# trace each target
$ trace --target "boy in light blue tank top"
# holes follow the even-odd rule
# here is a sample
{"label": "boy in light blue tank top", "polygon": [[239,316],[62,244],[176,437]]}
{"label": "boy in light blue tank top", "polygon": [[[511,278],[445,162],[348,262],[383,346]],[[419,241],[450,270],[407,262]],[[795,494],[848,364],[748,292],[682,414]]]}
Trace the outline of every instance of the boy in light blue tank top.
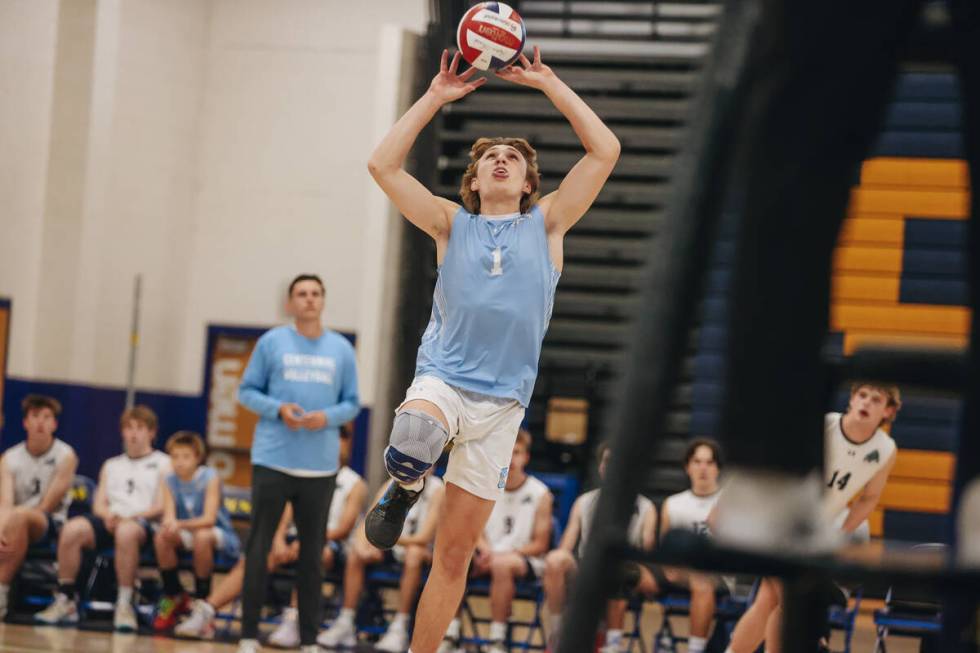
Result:
{"label": "boy in light blue tank top", "polygon": [[[402,168],[416,137],[443,105],[467,95],[487,81],[474,78],[474,68],[458,74],[459,55],[443,53],[440,69],[427,91],[392,128],[371,156],[368,167],[375,180],[407,219],[435,239],[439,269],[431,318],[419,347],[416,376],[396,414],[384,463],[393,480],[365,520],[366,537],[378,548],[390,548],[400,536],[407,512],[422,491],[424,475],[451,440],[454,444],[445,476],[446,497],[439,523],[432,568],[419,604],[410,652],[435,653],[463,593],[469,561],[494,504],[505,487],[512,449],[535,382],[541,346],[551,314],[554,295],[562,264],[563,236],[591,206],[617,162],[620,148],[617,138],[582,100],[543,63],[536,47],[533,62],[522,54],[517,63],[497,73],[499,78],[542,91],[568,120],[586,151],[555,191],[539,198],[539,175],[535,150],[522,138],[481,138],[474,143],[460,189],[462,205],[434,195]],[[492,642],[491,653],[503,650],[503,642]]]}
{"label": "boy in light blue tank top", "polygon": [[215,469],[204,464],[205,446],[200,434],[187,431],[178,431],[167,440],[165,449],[171,458],[173,471],[165,476],[163,485],[164,507],[161,524],[154,536],[154,545],[163,583],[164,595],[159,604],[154,621],[154,630],[166,631],[174,626],[178,616],[189,611],[190,598],[181,585],[178,574],[178,551],[184,550],[192,553],[195,579],[195,595],[201,599],[206,598],[210,592],[215,552],[237,559],[240,549],[240,541],[232,526],[230,517],[222,502],[222,485]]}

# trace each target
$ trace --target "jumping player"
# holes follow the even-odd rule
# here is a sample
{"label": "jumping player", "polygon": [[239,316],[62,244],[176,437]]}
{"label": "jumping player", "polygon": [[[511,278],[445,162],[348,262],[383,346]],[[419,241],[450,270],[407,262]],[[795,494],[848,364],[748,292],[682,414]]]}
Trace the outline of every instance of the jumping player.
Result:
{"label": "jumping player", "polygon": [[368,167],[374,179],[408,220],[431,236],[436,244],[439,275],[435,289],[432,316],[418,351],[416,376],[396,414],[384,462],[394,481],[366,518],[366,537],[379,548],[391,548],[401,533],[405,515],[423,487],[423,474],[437,459],[448,441],[455,440],[444,479],[447,483],[445,506],[437,531],[433,565],[420,602],[410,651],[421,653],[435,652],[463,594],[468,564],[494,504],[504,489],[513,445],[534,385],[542,341],[550,318],[555,288],[562,267],[563,237],[592,204],[615,166],[621,148],[616,137],[592,110],[543,62],[536,47],[533,62],[522,54],[518,63],[496,73],[501,79],[542,91],[568,120],[586,151],[555,191],[538,200],[539,178],[535,150],[520,138],[481,138],[474,143],[460,189],[463,206],[434,195],[402,168],[415,139],[443,105],[467,95],[487,81],[483,78],[472,81],[475,69],[458,74],[459,55],[442,54],[440,69],[424,95],[399,119],[372,154]]}
{"label": "jumping player", "polygon": [[[893,422],[901,406],[900,390],[895,386],[870,383],[857,383],[852,386],[848,409],[845,414],[827,413],[824,424],[825,463],[825,485],[823,511],[825,518],[834,522],[846,537],[859,529],[877,505],[896,460],[897,448],[894,441],[881,427]],[[765,639],[767,653],[778,653],[781,649],[780,635],[781,619],[781,587],[774,579],[765,579],[761,585],[755,601],[736,625],[727,653],[748,653],[756,650]],[[719,510],[718,519],[724,519],[724,512]]]}

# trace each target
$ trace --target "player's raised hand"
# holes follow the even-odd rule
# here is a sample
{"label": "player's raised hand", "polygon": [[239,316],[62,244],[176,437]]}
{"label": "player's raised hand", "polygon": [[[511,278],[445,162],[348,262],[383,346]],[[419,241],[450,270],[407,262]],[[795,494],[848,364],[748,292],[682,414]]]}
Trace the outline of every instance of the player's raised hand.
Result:
{"label": "player's raised hand", "polygon": [[534,47],[533,61],[529,60],[522,52],[515,63],[497,72],[496,75],[501,79],[541,90],[549,81],[558,78],[551,68],[542,62],[539,47]]}
{"label": "player's raised hand", "polygon": [[435,76],[430,84],[429,92],[435,95],[442,104],[454,101],[470,93],[486,83],[487,78],[483,77],[470,81],[476,72],[476,68],[470,68],[461,74],[457,72],[461,55],[456,51],[450,63],[448,55],[448,50],[444,50],[441,57],[439,73]]}

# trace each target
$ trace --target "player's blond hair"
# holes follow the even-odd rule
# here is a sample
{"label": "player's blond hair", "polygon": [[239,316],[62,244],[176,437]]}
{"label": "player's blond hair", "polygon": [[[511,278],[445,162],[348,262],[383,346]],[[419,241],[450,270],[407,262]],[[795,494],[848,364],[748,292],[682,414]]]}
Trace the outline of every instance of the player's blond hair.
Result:
{"label": "player's blond hair", "polygon": [[895,407],[894,414],[890,417],[884,417],[879,425],[879,427],[893,423],[902,406],[900,389],[895,385],[869,381],[856,381],[851,385],[850,396],[853,396],[860,388],[864,387],[881,392],[886,398],[888,407]]}
{"label": "player's blond hair", "polygon": [[460,194],[464,207],[471,213],[476,214],[480,213],[480,197],[478,191],[471,190],[471,184],[477,173],[477,164],[488,148],[498,145],[506,145],[517,149],[522,155],[527,165],[525,180],[530,183],[531,189],[529,193],[523,193],[520,204],[520,213],[527,213],[539,198],[540,175],[537,160],[537,153],[526,139],[513,137],[498,137],[488,138],[484,137],[475,141],[470,150],[470,161],[463,176],[460,188]]}

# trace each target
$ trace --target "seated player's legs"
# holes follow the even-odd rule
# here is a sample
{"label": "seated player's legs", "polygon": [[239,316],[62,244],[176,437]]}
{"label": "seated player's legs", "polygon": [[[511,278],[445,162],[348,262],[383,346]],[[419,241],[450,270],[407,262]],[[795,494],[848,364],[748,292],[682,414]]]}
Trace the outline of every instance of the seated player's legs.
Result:
{"label": "seated player's legs", "polygon": [[[205,600],[198,600],[193,603],[191,615],[175,627],[174,634],[180,637],[210,639],[214,633],[214,619],[217,612],[223,609],[240,596],[243,588],[245,571],[245,556],[241,555],[228,573],[212,589]],[[295,561],[298,556],[299,542],[292,538],[283,549],[272,548],[267,557],[267,571],[271,573],[281,566]]]}
{"label": "seated player's legs", "polygon": [[410,612],[415,604],[421,582],[421,578],[424,566],[430,562],[432,557],[429,545],[413,544],[405,547],[402,554],[403,562],[403,567],[399,585],[399,596],[395,614],[384,634],[375,645],[375,649],[388,653],[404,653],[409,647],[409,630]]}
{"label": "seated player's legs", "polygon": [[771,639],[769,631],[778,632],[780,622],[779,609],[781,598],[781,589],[778,580],[767,578],[762,580],[754,601],[739,620],[733,632],[727,653],[753,653],[765,639]]}
{"label": "seated player's legs", "polygon": [[663,574],[670,583],[687,588],[691,594],[689,615],[690,621],[690,637],[689,648],[696,653],[703,651],[708,639],[716,608],[716,597],[720,581],[714,576],[695,572],[689,569],[666,567]]}
{"label": "seated player's legs", "polygon": [[355,646],[357,634],[355,620],[355,613],[363,588],[367,567],[382,562],[385,558],[385,552],[358,537],[351,545],[347,557],[344,574],[342,607],[337,618],[329,628],[318,636],[317,643],[328,648]]}
{"label": "seated player's legs", "polygon": [[[511,612],[511,607],[516,591],[516,582],[522,580],[533,580],[536,576],[531,563],[527,557],[515,552],[491,554],[490,571],[491,584],[490,593],[491,617],[494,623],[506,624]],[[491,639],[496,639],[491,633]]]}
{"label": "seated player's legs", "polygon": [[125,632],[134,632],[138,627],[135,610],[132,603],[134,587],[139,564],[140,551],[144,544],[152,541],[152,529],[146,520],[126,518],[119,521],[116,525],[113,533],[114,539],[114,565],[116,572],[118,585],[116,605],[114,615],[114,629]]}
{"label": "seated player's legs", "polygon": [[432,560],[432,552],[430,547],[425,545],[410,545],[405,548],[403,563],[404,567],[399,587],[399,601],[397,610],[399,614],[408,614],[415,604],[421,584],[422,573],[426,565],[430,564]]}
{"label": "seated player's legs", "polygon": [[102,520],[92,515],[83,515],[69,520],[62,529],[58,539],[57,559],[58,575],[58,586],[53,603],[44,610],[37,613],[34,618],[37,622],[47,624],[72,624],[78,622],[76,578],[80,569],[83,551],[111,546],[112,542],[111,534],[106,530]]}
{"label": "seated player's legs", "polygon": [[567,589],[578,569],[578,562],[572,553],[563,549],[556,549],[548,553],[545,559],[545,568],[543,576],[543,583],[546,605],[549,616],[548,638],[550,647],[554,649],[554,642],[560,629],[561,615],[567,601]]}
{"label": "seated player's legs", "polygon": [[190,599],[180,582],[178,567],[178,550],[184,548],[180,531],[171,529],[159,528],[153,535],[153,544],[163,586],[163,595],[158,603],[153,624],[154,630],[163,631],[173,627],[178,617],[190,610]]}
{"label": "seated player's legs", "polygon": [[[271,645],[281,648],[296,648],[300,646],[300,638],[297,607],[298,603],[297,590],[294,586],[290,596],[290,606],[283,611],[279,625],[269,636],[268,640]],[[344,570],[346,562],[346,556],[343,543],[335,540],[328,540],[323,547],[321,557],[324,573],[328,573],[336,569]],[[298,540],[290,551],[294,551],[293,560],[298,555]]]}
{"label": "seated player's legs", "polygon": [[21,506],[13,507],[2,534],[2,545],[0,545],[0,584],[7,585],[12,581],[18,570],[30,545],[45,540],[56,541],[58,526],[52,516],[36,508]]}
{"label": "seated player's legs", "polygon": [[47,541],[54,542],[57,538],[58,525],[51,515],[32,507],[18,506],[12,509],[0,538],[0,620],[7,614],[10,584],[20,568],[30,545]]}

